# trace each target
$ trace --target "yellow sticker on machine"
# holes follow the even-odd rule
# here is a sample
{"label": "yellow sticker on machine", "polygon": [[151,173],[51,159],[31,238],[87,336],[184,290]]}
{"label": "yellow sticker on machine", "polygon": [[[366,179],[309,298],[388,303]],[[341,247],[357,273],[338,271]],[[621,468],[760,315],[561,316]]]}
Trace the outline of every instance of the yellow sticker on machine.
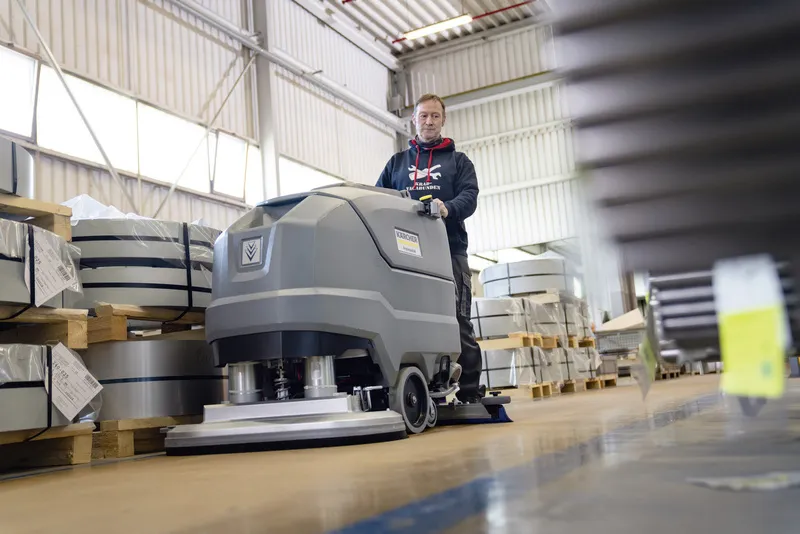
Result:
{"label": "yellow sticker on machine", "polygon": [[419,237],[417,234],[396,228],[394,229],[398,250],[402,253],[418,257],[422,257]]}

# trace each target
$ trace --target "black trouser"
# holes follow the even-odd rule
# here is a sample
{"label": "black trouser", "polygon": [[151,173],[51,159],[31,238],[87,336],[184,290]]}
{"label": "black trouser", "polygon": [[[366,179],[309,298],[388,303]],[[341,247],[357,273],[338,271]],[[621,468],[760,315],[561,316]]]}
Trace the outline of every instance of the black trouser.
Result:
{"label": "black trouser", "polygon": [[461,353],[458,362],[462,368],[462,372],[460,380],[460,390],[457,395],[460,401],[477,395],[482,367],[482,358],[480,349],[477,343],[472,325],[470,320],[472,295],[471,290],[471,273],[466,256],[454,255],[452,259],[452,264],[456,294],[456,314],[460,329]]}

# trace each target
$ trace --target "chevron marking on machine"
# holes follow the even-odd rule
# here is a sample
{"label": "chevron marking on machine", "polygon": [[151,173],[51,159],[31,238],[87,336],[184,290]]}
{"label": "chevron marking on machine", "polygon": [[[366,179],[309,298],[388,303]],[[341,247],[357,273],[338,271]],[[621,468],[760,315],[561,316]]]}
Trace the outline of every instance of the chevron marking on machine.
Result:
{"label": "chevron marking on machine", "polygon": [[242,248],[241,265],[246,266],[255,265],[261,263],[261,237],[258,237],[242,241]]}

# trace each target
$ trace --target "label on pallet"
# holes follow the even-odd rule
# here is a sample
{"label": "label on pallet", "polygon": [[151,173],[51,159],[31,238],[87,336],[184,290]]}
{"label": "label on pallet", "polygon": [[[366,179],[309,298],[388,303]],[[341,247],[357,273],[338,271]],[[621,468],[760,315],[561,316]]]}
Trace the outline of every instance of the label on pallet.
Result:
{"label": "label on pallet", "polygon": [[785,387],[784,370],[784,356],[791,341],[782,289],[776,266],[770,256],[761,255],[718,261],[713,271],[713,288],[719,328],[721,354],[725,370],[721,380],[722,390],[729,394],[751,397],[777,398],[782,395]]}
{"label": "label on pallet", "polygon": [[[79,359],[75,357],[71,351],[61,343],[52,348],[53,384],[53,403],[65,417],[71,420],[103,389],[102,385],[92,376]],[[47,387],[47,377],[45,372],[45,387]]]}
{"label": "label on pallet", "polygon": [[[43,230],[34,228],[34,262],[36,291],[35,306],[40,306],[64,290],[77,284],[77,275],[76,270],[65,264],[61,257],[61,252],[50,243]],[[26,286],[30,289],[29,264],[30,258],[26,253],[24,274]]]}

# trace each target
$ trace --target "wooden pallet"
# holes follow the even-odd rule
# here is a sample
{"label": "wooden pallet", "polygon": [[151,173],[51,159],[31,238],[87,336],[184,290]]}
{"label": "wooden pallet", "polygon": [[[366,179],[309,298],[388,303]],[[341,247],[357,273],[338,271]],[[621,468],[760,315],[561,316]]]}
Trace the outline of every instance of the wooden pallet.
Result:
{"label": "wooden pallet", "polygon": [[554,387],[553,382],[545,382],[538,384],[533,384],[529,385],[531,392],[531,398],[536,399],[553,397],[557,391]]}
{"label": "wooden pallet", "polygon": [[137,454],[144,454],[163,451],[165,436],[160,430],[165,427],[187,424],[193,424],[202,422],[202,416],[179,416],[177,417],[162,417],[106,421],[100,421],[99,426],[99,431],[93,433],[91,452],[92,459],[121,458],[131,457]]}
{"label": "wooden pallet", "polygon": [[67,241],[71,241],[72,234],[70,221],[72,214],[72,209],[68,207],[57,204],[5,194],[0,194],[0,212],[9,214],[31,217],[26,222],[42,228],[63,237]]}
{"label": "wooden pallet", "polygon": [[542,346],[542,336],[535,334],[530,334],[522,332],[509,333],[508,337],[483,339],[479,339],[478,343],[481,349],[485,351],[500,350],[511,350],[526,347]]}
{"label": "wooden pallet", "polygon": [[603,388],[616,387],[618,384],[618,375],[614,374],[609,374],[607,375],[601,375],[597,377],[603,384]]}
{"label": "wooden pallet", "polygon": [[596,342],[595,338],[586,338],[578,340],[578,346],[581,348],[595,348],[596,346]]}
{"label": "wooden pallet", "polygon": [[563,340],[564,336],[540,336],[542,340],[542,344],[541,347],[545,349],[566,348],[579,348],[579,341],[577,336],[567,336],[567,345],[565,348]]}
{"label": "wooden pallet", "polygon": [[610,387],[617,387],[617,375],[602,375],[592,378],[586,380],[586,390],[599,390],[604,389]]}
{"label": "wooden pallet", "polygon": [[657,370],[655,374],[655,379],[658,380],[674,379],[680,377],[680,370],[676,369],[677,370]]}
{"label": "wooden pallet", "polygon": [[547,336],[535,333],[519,332],[511,332],[507,337],[480,339],[478,341],[483,350],[506,350],[525,347],[540,347],[544,349],[594,347],[596,341],[592,338],[587,338],[580,341],[577,336],[567,336],[567,348],[563,344],[563,336]]}
{"label": "wooden pallet", "polygon": [[94,428],[94,424],[90,422],[52,428],[28,442],[24,441],[39,433],[42,429],[4,432],[0,433],[0,470],[24,469],[29,468],[85,464],[90,462],[92,457],[92,432]]}
{"label": "wooden pallet", "polygon": [[180,315],[180,311],[171,309],[114,304],[99,303],[94,310],[96,316],[88,319],[88,343],[92,344],[110,341],[124,341],[130,339],[128,331],[128,321],[132,320],[154,322],[154,328],[164,334],[174,332],[188,330],[194,325],[202,325],[205,321],[205,312],[188,312],[177,321],[173,320]]}
{"label": "wooden pallet", "polygon": [[[84,349],[88,347],[88,341],[87,310],[63,309],[31,308],[14,318],[0,322],[0,343],[54,344],[59,342],[72,349]],[[0,306],[0,317],[9,317],[19,310],[21,306]]]}
{"label": "wooden pallet", "polygon": [[587,379],[571,379],[564,381],[561,387],[561,393],[574,393],[579,392],[586,391],[587,387],[586,385]]}

